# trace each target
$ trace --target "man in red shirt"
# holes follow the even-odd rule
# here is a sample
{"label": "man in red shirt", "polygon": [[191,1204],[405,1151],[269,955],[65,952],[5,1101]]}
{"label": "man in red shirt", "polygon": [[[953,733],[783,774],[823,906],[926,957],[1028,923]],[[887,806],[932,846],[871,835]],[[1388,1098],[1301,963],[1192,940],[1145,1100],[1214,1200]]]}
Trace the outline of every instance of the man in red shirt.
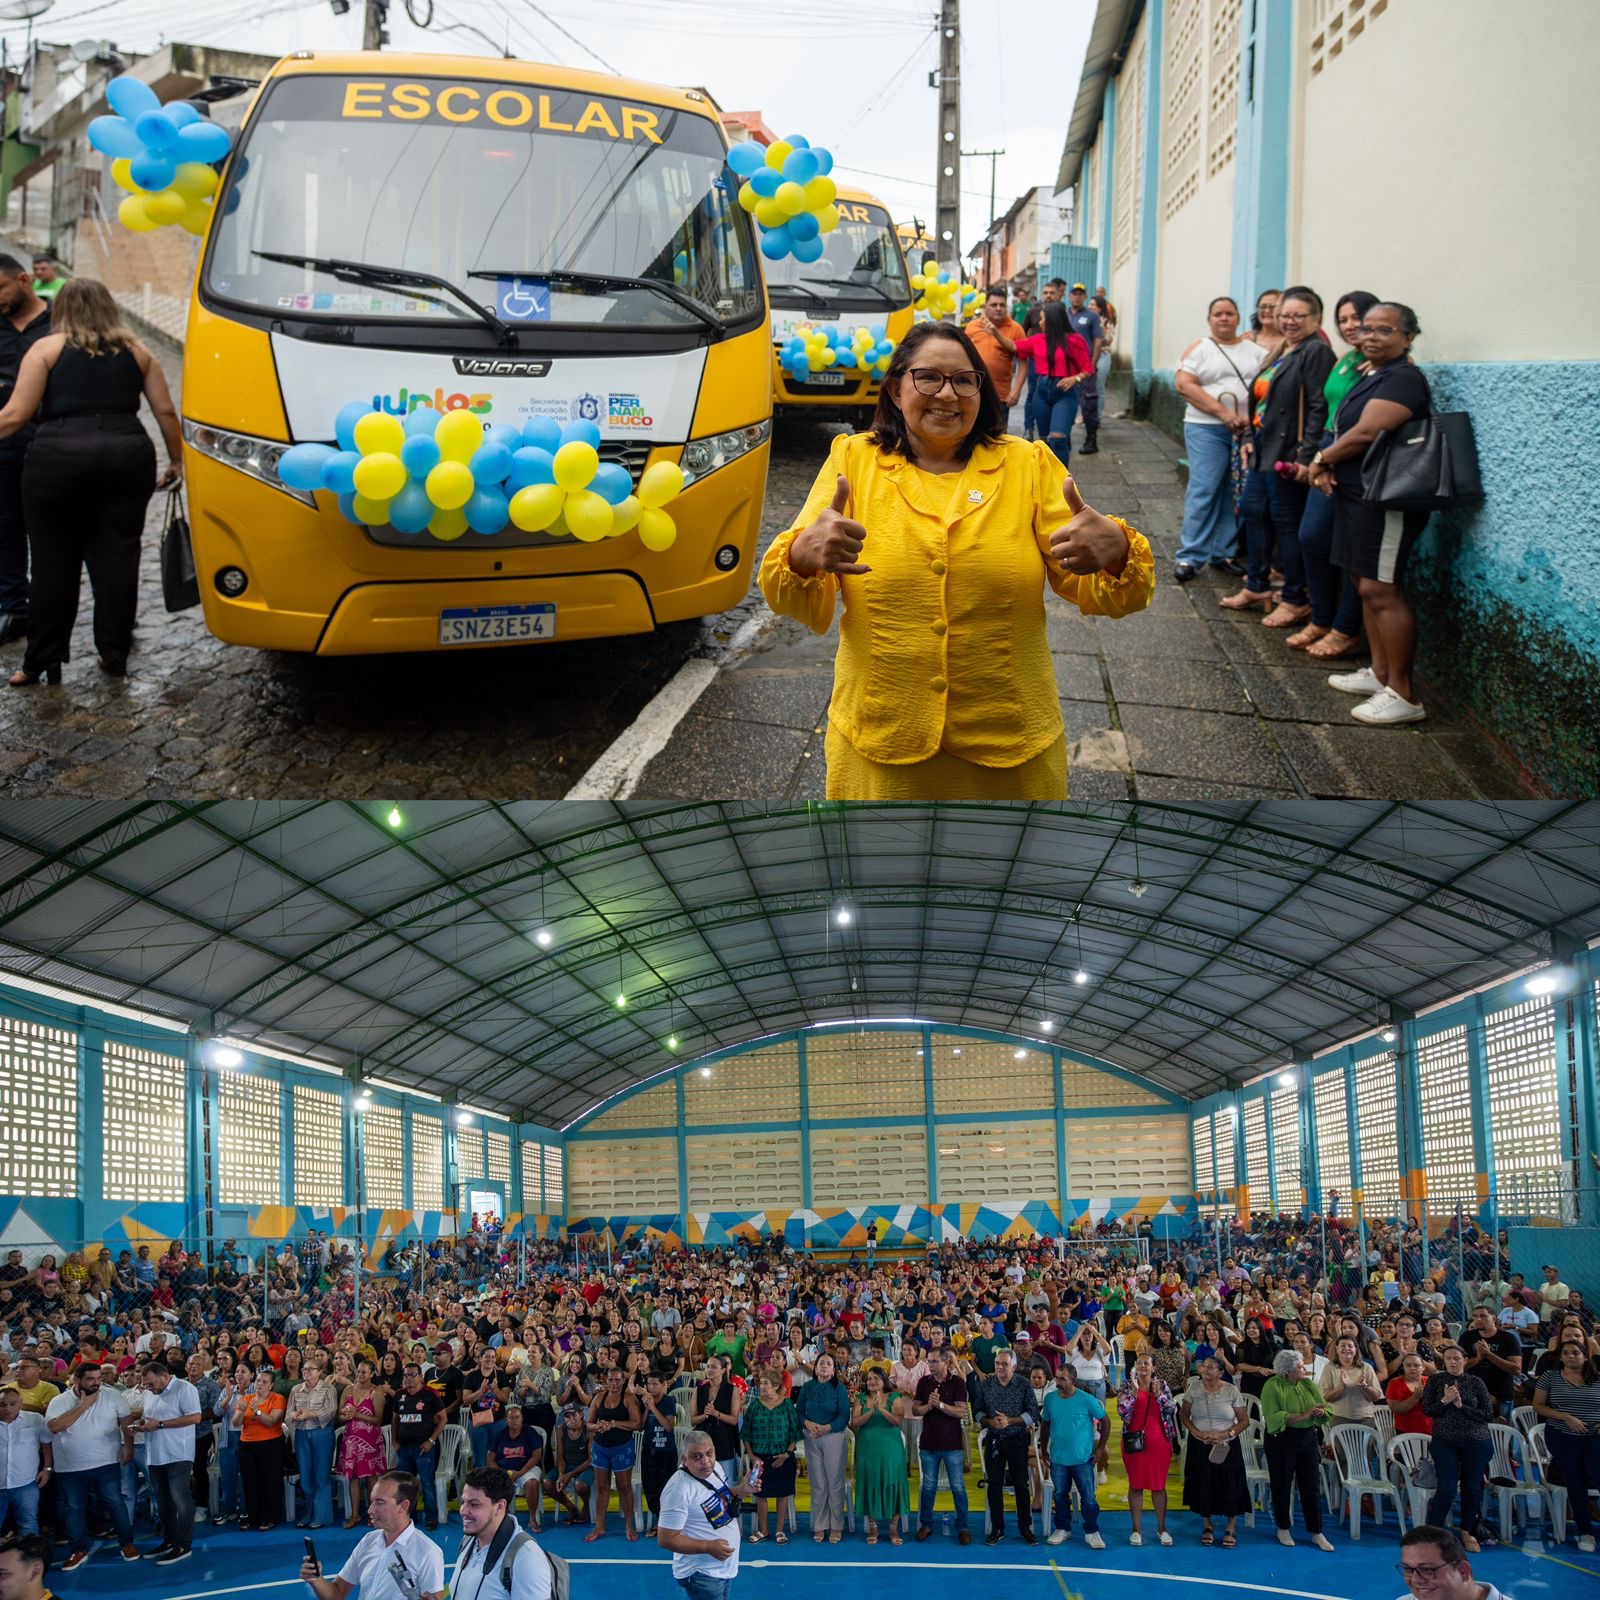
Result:
{"label": "man in red shirt", "polygon": [[1047,1308],[1037,1307],[1032,1311],[1029,1329],[1033,1352],[1043,1358],[1053,1376],[1066,1351],[1066,1337],[1063,1329],[1056,1323],[1050,1320]]}

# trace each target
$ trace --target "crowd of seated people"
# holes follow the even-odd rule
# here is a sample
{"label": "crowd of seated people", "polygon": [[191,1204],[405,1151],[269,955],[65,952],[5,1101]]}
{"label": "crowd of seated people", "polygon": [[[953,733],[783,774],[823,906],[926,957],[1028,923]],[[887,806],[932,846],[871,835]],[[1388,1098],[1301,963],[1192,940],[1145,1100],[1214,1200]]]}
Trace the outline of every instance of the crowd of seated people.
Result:
{"label": "crowd of seated people", "polygon": [[[1064,1542],[1079,1519],[1089,1548],[1104,1549],[1108,1529],[1097,1497],[1116,1451],[1129,1488],[1121,1538],[1235,1547],[1253,1500],[1249,1469],[1265,1469],[1277,1539],[1296,1543],[1295,1507],[1312,1547],[1333,1549],[1324,1509],[1333,1426],[1428,1436],[1436,1469],[1428,1522],[1448,1524],[1469,1553],[1493,1536],[1482,1515],[1491,1426],[1525,1406],[1568,1493],[1573,1534],[1592,1551],[1591,1491],[1600,1491],[1600,1337],[1583,1295],[1551,1264],[1530,1284],[1474,1237],[1433,1256],[1405,1225],[1367,1229],[1368,1258],[1353,1278],[1342,1271],[1358,1235],[1335,1218],[1261,1219],[1177,1241],[1100,1226],[1063,1238],[808,1254],[774,1240],[692,1251],[639,1240],[607,1253],[489,1233],[395,1249],[357,1270],[350,1243],[314,1234],[249,1263],[230,1239],[205,1259],[186,1249],[19,1253],[0,1268],[0,1423],[41,1453],[34,1490],[10,1490],[0,1522],[65,1542],[70,1569],[107,1539],[107,1558],[183,1560],[198,1528],[273,1529],[290,1516],[307,1529],[360,1522],[374,1480],[394,1465],[420,1477],[427,1527],[451,1520],[449,1493],[475,1465],[507,1470],[530,1520],[635,1540],[649,1524],[689,1428],[709,1436],[728,1482],[748,1482],[753,1541],[927,1540],[941,1515],[954,1538]],[[968,1505],[967,1477],[975,1468],[988,1515]],[[162,1540],[141,1552],[135,1534],[147,1516]],[[793,1511],[803,1472],[810,1516]],[[955,1521],[935,1508],[942,1479]],[[1466,1259],[1482,1277],[1442,1271]]]}

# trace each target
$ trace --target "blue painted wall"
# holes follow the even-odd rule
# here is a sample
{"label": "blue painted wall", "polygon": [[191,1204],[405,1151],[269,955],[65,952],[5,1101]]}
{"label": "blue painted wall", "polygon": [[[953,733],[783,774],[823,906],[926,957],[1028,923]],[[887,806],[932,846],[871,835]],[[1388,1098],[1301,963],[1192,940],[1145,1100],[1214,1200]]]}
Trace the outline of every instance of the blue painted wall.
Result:
{"label": "blue painted wall", "polygon": [[1157,270],[1160,247],[1158,231],[1159,199],[1161,185],[1160,138],[1163,71],[1163,33],[1165,6],[1160,0],[1149,9],[1147,56],[1147,94],[1144,112],[1145,148],[1134,157],[1141,162],[1139,245],[1135,337],[1133,364],[1136,395],[1148,394],[1152,376]]}

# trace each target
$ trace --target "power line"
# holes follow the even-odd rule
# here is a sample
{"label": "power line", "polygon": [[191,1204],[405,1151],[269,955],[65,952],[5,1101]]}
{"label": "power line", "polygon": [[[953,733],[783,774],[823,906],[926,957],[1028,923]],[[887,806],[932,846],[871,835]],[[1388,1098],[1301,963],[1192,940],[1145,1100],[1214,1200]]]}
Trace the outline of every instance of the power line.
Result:
{"label": "power line", "polygon": [[532,0],[523,0],[526,5],[565,37],[602,65],[606,70],[614,75],[622,76],[618,69],[552,17],[541,7]]}

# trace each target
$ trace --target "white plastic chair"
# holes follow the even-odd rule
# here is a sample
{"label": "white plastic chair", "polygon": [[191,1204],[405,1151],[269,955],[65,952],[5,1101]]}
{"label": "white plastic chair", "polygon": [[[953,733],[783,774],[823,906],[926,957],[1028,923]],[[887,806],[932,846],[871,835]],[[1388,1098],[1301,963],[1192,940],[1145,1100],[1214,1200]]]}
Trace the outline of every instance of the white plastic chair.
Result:
{"label": "white plastic chair", "polygon": [[1396,1435],[1396,1428],[1393,1410],[1386,1403],[1374,1406],[1373,1425],[1378,1435],[1380,1459],[1386,1457],[1388,1445]]}
{"label": "white plastic chair", "polygon": [[1498,1503],[1500,1535],[1503,1543],[1510,1543],[1514,1538],[1517,1503],[1522,1502],[1526,1521],[1528,1502],[1541,1509],[1544,1503],[1543,1487],[1529,1474],[1530,1444],[1518,1430],[1504,1423],[1491,1423],[1487,1426],[1494,1451],[1489,1466],[1487,1491],[1496,1495]]}
{"label": "white plastic chair", "polygon": [[1121,1333],[1112,1335],[1108,1341],[1110,1352],[1109,1369],[1108,1373],[1112,1392],[1120,1390],[1125,1378],[1125,1338]]}
{"label": "white plastic chair", "polygon": [[1565,1486],[1553,1483],[1549,1479],[1550,1455],[1546,1438],[1546,1425],[1540,1421],[1529,1430],[1528,1447],[1533,1475],[1539,1483],[1545,1508],[1549,1516],[1554,1542],[1558,1545],[1565,1544],[1569,1501],[1569,1491]]}
{"label": "white plastic chair", "polygon": [[1384,1475],[1377,1432],[1362,1424],[1336,1424],[1330,1431],[1330,1440],[1346,1505],[1352,1541],[1360,1541],[1362,1497],[1371,1497],[1375,1522],[1382,1527],[1382,1501],[1386,1498],[1392,1501],[1401,1532],[1405,1526],[1405,1504],[1400,1487]]}
{"label": "white plastic chair", "polygon": [[1247,1526],[1253,1529],[1256,1511],[1260,1510],[1263,1514],[1271,1514],[1270,1474],[1262,1460],[1262,1435],[1258,1426],[1252,1424],[1240,1437],[1250,1503],[1250,1508],[1246,1513]]}
{"label": "white plastic chair", "polygon": [[437,1449],[438,1457],[435,1474],[436,1503],[441,1523],[448,1519],[449,1489],[453,1483],[458,1493],[472,1467],[471,1449],[465,1428],[453,1423],[443,1427]]}
{"label": "white plastic chair", "polygon": [[1417,1433],[1396,1434],[1388,1444],[1386,1452],[1390,1475],[1406,1498],[1412,1525],[1417,1526],[1426,1522],[1428,1505],[1432,1491],[1417,1484],[1415,1480],[1420,1463],[1429,1457],[1431,1446],[1429,1435]]}
{"label": "white plastic chair", "polygon": [[1525,1438],[1529,1438],[1534,1427],[1542,1425],[1538,1413],[1530,1406],[1518,1406],[1511,1413],[1511,1425]]}

